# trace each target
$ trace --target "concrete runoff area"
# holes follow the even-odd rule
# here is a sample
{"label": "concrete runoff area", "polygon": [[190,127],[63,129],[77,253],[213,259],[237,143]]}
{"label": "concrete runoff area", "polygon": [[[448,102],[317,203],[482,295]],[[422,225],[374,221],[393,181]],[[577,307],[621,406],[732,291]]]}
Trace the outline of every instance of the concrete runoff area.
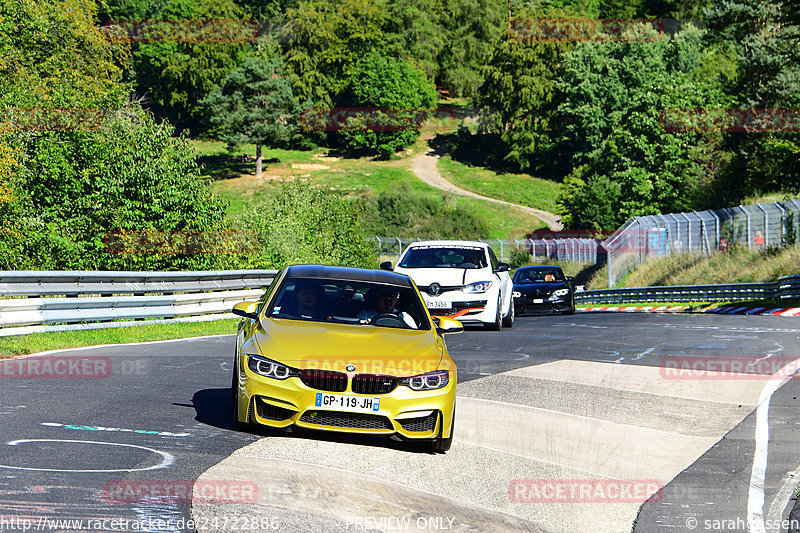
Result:
{"label": "concrete runoff area", "polygon": [[[751,412],[765,383],[763,379],[670,379],[660,367],[566,360],[523,368],[459,384],[454,445],[447,454],[430,454],[408,447],[322,437],[271,436],[252,443],[205,472],[198,480],[251,480],[259,483],[258,503],[246,505],[193,505],[192,512],[200,531],[224,530],[213,517],[275,517],[282,531],[431,531],[437,528],[455,531],[580,531],[629,532],[641,504],[690,465]],[[648,487],[617,498],[619,486],[624,484]],[[589,484],[599,490],[575,493],[577,483]],[[607,487],[617,487],[614,496]]]}

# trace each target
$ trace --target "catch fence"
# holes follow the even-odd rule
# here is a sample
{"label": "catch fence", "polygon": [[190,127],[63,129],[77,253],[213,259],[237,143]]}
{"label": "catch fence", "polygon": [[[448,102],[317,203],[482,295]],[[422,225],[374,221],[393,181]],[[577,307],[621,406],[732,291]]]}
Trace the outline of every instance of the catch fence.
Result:
{"label": "catch fence", "polygon": [[[574,238],[566,239],[546,239],[542,240],[524,239],[477,239],[477,241],[489,244],[501,262],[512,262],[514,252],[530,254],[533,263],[541,263],[550,260],[590,264],[598,263],[604,253],[600,246],[602,241],[598,239]],[[391,260],[394,264],[408,245],[426,239],[413,239],[394,237],[375,237],[382,260]]]}
{"label": "catch fence", "polygon": [[613,287],[621,277],[646,260],[678,253],[710,254],[734,246],[742,246],[751,249],[761,249],[797,244],[800,224],[800,203],[797,199],[779,202],[764,203],[714,210],[633,217],[602,243],[608,254],[608,286]]}

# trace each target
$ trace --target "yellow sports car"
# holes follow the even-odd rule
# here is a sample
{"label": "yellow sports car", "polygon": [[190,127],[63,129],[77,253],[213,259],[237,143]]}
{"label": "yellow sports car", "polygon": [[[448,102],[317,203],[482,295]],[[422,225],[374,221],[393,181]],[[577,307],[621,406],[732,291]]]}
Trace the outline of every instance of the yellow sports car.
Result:
{"label": "yellow sports car", "polygon": [[282,270],[258,302],[245,302],[235,306],[233,312],[243,317],[238,330],[232,382],[235,424],[239,427],[254,424],[278,428],[299,427],[320,430],[392,436],[397,439],[429,439],[433,451],[444,452],[450,448],[454,427],[456,365],[449,356],[442,334],[464,331],[461,322],[443,317],[431,318],[414,283],[408,276],[387,271],[313,265],[295,265]]}

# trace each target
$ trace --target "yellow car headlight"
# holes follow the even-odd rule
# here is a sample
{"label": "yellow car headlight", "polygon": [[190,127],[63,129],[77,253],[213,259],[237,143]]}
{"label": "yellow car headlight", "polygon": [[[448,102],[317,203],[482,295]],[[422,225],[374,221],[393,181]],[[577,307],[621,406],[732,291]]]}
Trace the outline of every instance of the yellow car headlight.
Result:
{"label": "yellow car headlight", "polygon": [[400,382],[400,384],[417,391],[432,390],[445,387],[449,381],[449,371],[445,370],[440,370],[406,378],[403,378]]}
{"label": "yellow car headlight", "polygon": [[266,377],[280,380],[284,380],[290,377],[296,377],[300,375],[296,370],[282,364],[259,355],[248,354],[248,366],[253,372]]}

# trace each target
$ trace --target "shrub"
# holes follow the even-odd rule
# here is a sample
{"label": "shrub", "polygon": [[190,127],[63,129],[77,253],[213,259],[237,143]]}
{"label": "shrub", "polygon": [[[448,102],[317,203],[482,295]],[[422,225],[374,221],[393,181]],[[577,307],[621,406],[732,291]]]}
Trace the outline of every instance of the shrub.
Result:
{"label": "shrub", "polygon": [[246,259],[246,268],[282,268],[290,264],[313,263],[368,268],[375,268],[377,264],[377,248],[366,240],[359,218],[360,207],[347,199],[315,187],[293,182],[284,185],[274,194],[249,204],[241,220],[243,229],[256,232],[258,239],[258,250]]}

